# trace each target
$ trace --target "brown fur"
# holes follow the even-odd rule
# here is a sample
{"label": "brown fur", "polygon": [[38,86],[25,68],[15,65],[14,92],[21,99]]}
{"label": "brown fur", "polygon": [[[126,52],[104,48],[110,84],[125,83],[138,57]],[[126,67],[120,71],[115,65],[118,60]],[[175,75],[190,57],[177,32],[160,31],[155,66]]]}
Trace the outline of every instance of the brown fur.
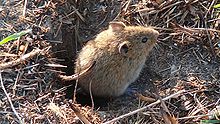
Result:
{"label": "brown fur", "polygon": [[[79,54],[75,64],[76,65],[75,72],[76,74],[81,72],[86,69],[90,68],[88,71],[78,77],[79,81],[79,85],[87,92],[89,93],[90,87],[91,86],[92,95],[96,96],[105,97],[114,97],[122,95],[125,91],[128,86],[137,79],[144,64],[147,56],[155,44],[157,37],[160,34],[155,30],[153,28],[140,26],[126,26],[121,22],[114,22],[110,24],[109,29],[106,30],[97,35],[95,39],[88,42],[82,49]],[[120,44],[127,44],[128,48],[127,53],[120,53]],[[142,43],[141,41],[143,37],[147,37],[148,41],[146,43]],[[93,67],[93,63],[95,63]]]}

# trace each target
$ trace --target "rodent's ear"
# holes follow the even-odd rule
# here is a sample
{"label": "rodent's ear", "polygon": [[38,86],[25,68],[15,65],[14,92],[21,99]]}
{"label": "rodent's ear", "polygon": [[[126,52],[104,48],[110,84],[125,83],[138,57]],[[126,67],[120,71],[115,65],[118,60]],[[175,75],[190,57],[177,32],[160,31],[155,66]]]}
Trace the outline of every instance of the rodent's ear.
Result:
{"label": "rodent's ear", "polygon": [[109,30],[110,29],[114,32],[120,31],[124,29],[126,26],[123,22],[110,22],[109,26]]}
{"label": "rodent's ear", "polygon": [[118,49],[120,54],[124,55],[122,56],[127,56],[127,54],[129,50],[130,45],[129,44],[128,42],[124,42],[120,44]]}

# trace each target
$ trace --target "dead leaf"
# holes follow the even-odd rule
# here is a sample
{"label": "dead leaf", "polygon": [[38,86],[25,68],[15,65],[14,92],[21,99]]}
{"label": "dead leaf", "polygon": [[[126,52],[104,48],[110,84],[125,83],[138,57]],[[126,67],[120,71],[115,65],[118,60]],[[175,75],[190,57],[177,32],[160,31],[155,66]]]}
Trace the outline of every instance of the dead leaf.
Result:
{"label": "dead leaf", "polygon": [[156,99],[150,97],[144,96],[141,94],[137,93],[136,96],[142,101],[150,102],[151,103],[156,101]]}
{"label": "dead leaf", "polygon": [[160,107],[160,111],[164,120],[165,124],[178,124],[178,122],[175,116],[173,115],[168,114],[168,113],[161,108]]}

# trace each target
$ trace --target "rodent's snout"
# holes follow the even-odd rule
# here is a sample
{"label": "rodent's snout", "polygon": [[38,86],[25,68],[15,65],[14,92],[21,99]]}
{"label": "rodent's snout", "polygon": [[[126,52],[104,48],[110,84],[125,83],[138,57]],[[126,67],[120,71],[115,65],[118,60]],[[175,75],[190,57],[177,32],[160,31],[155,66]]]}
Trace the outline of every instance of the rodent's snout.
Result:
{"label": "rodent's snout", "polygon": [[157,40],[158,35],[159,37],[159,32],[156,30],[154,30],[154,35]]}
{"label": "rodent's snout", "polygon": [[157,39],[159,35],[159,32],[158,31],[153,29],[152,33],[153,31],[152,36],[153,34],[152,40],[155,40],[155,42],[159,41]]}

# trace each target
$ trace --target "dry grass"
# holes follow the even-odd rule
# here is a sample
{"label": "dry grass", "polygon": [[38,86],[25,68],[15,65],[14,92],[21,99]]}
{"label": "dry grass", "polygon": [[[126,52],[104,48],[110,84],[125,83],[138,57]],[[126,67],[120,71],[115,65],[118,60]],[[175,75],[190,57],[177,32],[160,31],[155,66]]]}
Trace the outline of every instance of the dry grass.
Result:
{"label": "dry grass", "polygon": [[[1,83],[0,90],[0,123],[65,123],[80,123],[81,120],[85,123],[97,123],[106,122],[114,119],[121,123],[166,123],[198,123],[202,120],[211,119],[219,120],[219,113],[214,115],[219,109],[220,104],[219,61],[220,53],[219,49],[220,33],[219,27],[220,17],[219,10],[212,7],[220,1],[214,0],[210,1],[206,0],[172,0],[168,1],[162,0],[144,0],[140,1],[136,0],[120,1],[107,0],[93,1],[71,1],[58,0],[50,1],[46,0],[26,1],[28,0],[9,2],[4,0],[0,2],[0,40],[11,34],[26,29],[32,29],[32,33],[23,36],[17,40],[7,43],[0,47],[0,79]],[[60,69],[65,68],[60,63],[71,67],[66,73],[72,74],[72,64],[77,50],[79,50],[84,42],[90,39],[108,25],[108,21],[119,20],[131,25],[139,25],[154,26],[160,33],[157,45],[149,57],[146,63],[146,67],[140,77],[131,87],[136,89],[139,93],[135,98],[125,95],[108,102],[108,105],[98,109],[80,105],[80,101],[73,102],[66,97],[66,91],[69,86],[62,86],[56,78],[56,73],[61,73]],[[174,96],[173,95],[179,91],[186,91]]]}

